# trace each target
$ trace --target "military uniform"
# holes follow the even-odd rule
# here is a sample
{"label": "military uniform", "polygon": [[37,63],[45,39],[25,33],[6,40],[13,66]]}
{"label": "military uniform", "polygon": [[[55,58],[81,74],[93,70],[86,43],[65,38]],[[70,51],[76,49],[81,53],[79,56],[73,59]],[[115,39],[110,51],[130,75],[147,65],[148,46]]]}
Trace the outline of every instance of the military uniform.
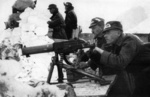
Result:
{"label": "military uniform", "polygon": [[[104,51],[101,55],[100,62],[103,66],[103,73],[104,75],[117,74],[117,78],[115,83],[111,89],[108,95],[110,96],[108,97],[129,97],[131,96],[133,92],[135,87],[134,86],[134,78],[132,74],[126,71],[129,65],[134,59],[140,51],[140,49],[143,43],[137,36],[130,34],[124,34],[123,32],[121,23],[117,21],[111,21],[105,24],[109,26],[104,29],[104,34],[106,31],[115,30],[113,29],[122,30],[120,31],[121,35],[118,38],[114,43],[111,43],[111,46],[110,51],[105,50],[105,48],[104,47]],[[116,33],[118,32],[113,32]]]}
{"label": "military uniform", "polygon": [[65,22],[66,26],[65,29],[67,36],[68,39],[71,39],[72,38],[73,30],[73,29],[77,29],[77,17],[74,11],[74,8],[70,2],[66,2],[65,4],[64,2],[65,7],[69,8],[64,12],[66,13]]}
{"label": "military uniform", "polygon": [[134,79],[132,74],[127,72],[126,73],[126,69],[131,62],[138,53],[140,50],[141,44],[142,46],[142,41],[138,40],[140,39],[135,36],[130,34],[126,34],[121,36],[120,37],[117,42],[112,45],[111,48],[110,52],[109,52],[105,50],[103,54],[101,56],[100,63],[103,64],[103,73],[104,75],[117,74],[117,79],[115,83],[109,93],[111,97],[112,96],[114,95],[119,97],[126,96],[130,96],[134,90]]}
{"label": "military uniform", "polygon": [[53,8],[55,8],[56,9],[51,18],[50,17],[51,21],[48,22],[49,29],[50,28],[54,29],[53,30],[52,38],[57,39],[67,39],[67,37],[65,31],[65,22],[62,16],[59,12],[56,6],[57,5],[51,4],[48,9]]}

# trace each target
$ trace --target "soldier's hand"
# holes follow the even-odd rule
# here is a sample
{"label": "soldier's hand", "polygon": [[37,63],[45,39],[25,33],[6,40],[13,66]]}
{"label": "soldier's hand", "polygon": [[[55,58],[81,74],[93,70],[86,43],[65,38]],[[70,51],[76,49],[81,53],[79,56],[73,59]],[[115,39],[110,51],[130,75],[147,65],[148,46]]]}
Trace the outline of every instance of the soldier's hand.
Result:
{"label": "soldier's hand", "polygon": [[84,62],[80,62],[78,66],[75,68],[79,69],[83,69],[87,67],[88,67],[88,63]]}
{"label": "soldier's hand", "polygon": [[49,21],[46,23],[49,24],[51,22]]}

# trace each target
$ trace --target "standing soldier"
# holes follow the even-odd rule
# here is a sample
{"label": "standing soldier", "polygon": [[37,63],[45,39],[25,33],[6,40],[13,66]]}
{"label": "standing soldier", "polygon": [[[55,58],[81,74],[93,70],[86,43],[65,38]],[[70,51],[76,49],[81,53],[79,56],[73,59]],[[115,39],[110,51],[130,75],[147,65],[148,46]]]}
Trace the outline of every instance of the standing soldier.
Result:
{"label": "standing soldier", "polygon": [[67,3],[64,3],[65,8],[66,12],[65,10],[66,15],[65,20],[66,26],[65,30],[67,35],[67,38],[70,39],[72,38],[73,30],[77,29],[77,17],[74,11],[74,8],[70,2],[65,2]]}
{"label": "standing soldier", "polygon": [[67,37],[65,31],[65,23],[63,18],[61,14],[60,14],[58,9],[56,5],[54,4],[50,4],[48,8],[48,9],[52,15],[51,19],[50,17],[51,21],[48,21],[48,24],[49,28],[53,29],[53,31],[52,38],[57,39],[67,39]]}

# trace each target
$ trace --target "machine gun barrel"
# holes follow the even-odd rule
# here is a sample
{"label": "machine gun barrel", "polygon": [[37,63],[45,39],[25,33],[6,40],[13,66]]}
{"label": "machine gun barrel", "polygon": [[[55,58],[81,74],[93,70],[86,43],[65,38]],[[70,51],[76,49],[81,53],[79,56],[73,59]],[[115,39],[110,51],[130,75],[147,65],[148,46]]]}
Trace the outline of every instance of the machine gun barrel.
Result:
{"label": "machine gun barrel", "polygon": [[25,55],[35,54],[39,53],[52,52],[54,51],[56,53],[61,53],[66,54],[71,53],[79,49],[85,48],[89,48],[92,46],[86,42],[82,40],[70,40],[68,41],[56,42],[52,44],[49,44],[37,46],[27,47],[22,48],[22,54]]}
{"label": "machine gun barrel", "polygon": [[53,44],[49,44],[45,45],[35,46],[22,48],[22,54],[25,55],[35,54],[40,53],[50,52],[54,51],[53,46]]}

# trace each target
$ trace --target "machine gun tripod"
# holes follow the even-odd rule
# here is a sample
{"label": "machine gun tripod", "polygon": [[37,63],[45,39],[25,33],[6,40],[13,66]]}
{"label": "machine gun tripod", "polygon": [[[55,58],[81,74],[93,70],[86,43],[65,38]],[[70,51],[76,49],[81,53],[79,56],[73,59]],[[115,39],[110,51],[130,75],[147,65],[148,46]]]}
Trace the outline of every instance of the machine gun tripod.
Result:
{"label": "machine gun tripod", "polygon": [[[22,54],[28,56],[31,54],[43,53],[48,52],[55,52],[55,56],[52,59],[52,63],[50,64],[51,66],[47,80],[48,83],[51,83],[51,79],[54,67],[56,65],[58,69],[58,82],[61,83],[63,82],[63,77],[62,68],[66,68],[64,69],[69,70],[75,73],[81,74],[88,77],[93,79],[99,81],[100,84],[103,85],[110,84],[111,82],[112,81],[107,81],[104,79],[100,77],[93,74],[88,73],[81,69],[77,69],[75,68],[71,65],[69,63],[67,60],[66,55],[70,53],[76,52],[78,50],[85,48],[90,48],[94,46],[92,45],[91,45],[86,42],[82,40],[68,40],[70,41],[55,42],[57,43],[43,45],[39,46],[27,47],[22,48]],[[63,59],[66,63],[66,64],[63,63]],[[60,58],[57,56],[60,55]]]}
{"label": "machine gun tripod", "polygon": [[52,73],[53,73],[54,68],[55,64],[57,66],[58,74],[58,83],[62,83],[63,81],[63,77],[62,66],[59,64],[62,63],[63,60],[62,59],[59,61],[58,55],[59,54],[55,53],[55,56],[52,57],[52,62],[50,64],[50,68],[47,80],[47,83],[51,84]]}
{"label": "machine gun tripod", "polygon": [[62,83],[63,81],[63,75],[62,68],[66,68],[64,69],[69,70],[72,72],[80,74],[84,76],[86,76],[97,81],[102,85],[105,85],[110,84],[110,81],[106,81],[106,80],[100,77],[93,74],[91,74],[87,72],[85,72],[85,71],[81,69],[77,69],[72,66],[73,65],[64,64],[63,61],[64,59],[67,64],[69,62],[67,61],[66,60],[63,54],[60,55],[60,59],[59,60],[58,55],[56,52],[55,55],[52,59],[52,63],[50,63],[51,67],[49,71],[48,78],[47,79],[47,83],[52,84],[51,81],[52,75],[54,68],[55,64],[57,66],[58,74],[58,83]]}

